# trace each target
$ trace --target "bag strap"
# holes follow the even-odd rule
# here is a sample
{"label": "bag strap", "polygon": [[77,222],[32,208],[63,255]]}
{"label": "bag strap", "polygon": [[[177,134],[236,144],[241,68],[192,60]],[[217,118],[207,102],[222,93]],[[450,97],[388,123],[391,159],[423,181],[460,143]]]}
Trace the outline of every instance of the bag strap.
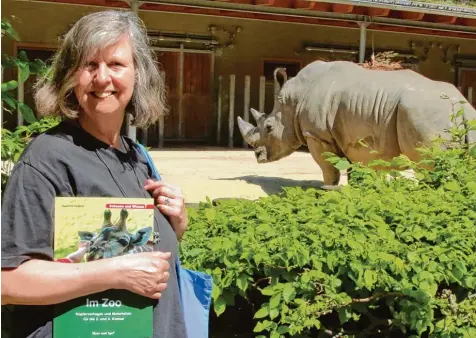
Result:
{"label": "bag strap", "polygon": [[137,143],[142,153],[145,157],[148,163],[152,170],[152,174],[153,178],[158,179],[156,180],[161,180],[161,177],[156,167],[149,154],[147,150],[142,144],[138,143]]}

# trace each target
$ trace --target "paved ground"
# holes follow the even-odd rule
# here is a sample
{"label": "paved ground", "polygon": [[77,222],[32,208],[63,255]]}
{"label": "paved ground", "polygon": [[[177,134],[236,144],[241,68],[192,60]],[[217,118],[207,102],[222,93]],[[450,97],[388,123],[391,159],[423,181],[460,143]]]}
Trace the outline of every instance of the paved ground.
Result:
{"label": "paved ground", "polygon": [[[206,196],[212,198],[240,198],[255,199],[281,191],[282,187],[287,186],[320,187],[322,183],[322,174],[320,169],[307,152],[296,152],[288,157],[272,163],[262,164],[257,163],[252,150],[230,150],[226,148],[165,148],[158,150],[151,150],[150,153],[163,179],[173,184],[179,185],[183,189],[187,203],[196,203],[206,200]],[[343,176],[340,182],[345,184],[347,178]]]}

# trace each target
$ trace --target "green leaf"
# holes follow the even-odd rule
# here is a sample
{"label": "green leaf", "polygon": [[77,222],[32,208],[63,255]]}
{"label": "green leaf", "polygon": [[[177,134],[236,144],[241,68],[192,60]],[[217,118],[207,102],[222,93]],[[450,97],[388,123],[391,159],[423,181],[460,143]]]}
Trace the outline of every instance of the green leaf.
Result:
{"label": "green leaf", "polygon": [[377,280],[377,274],[372,270],[366,270],[364,273],[364,281],[366,288],[370,291],[373,289],[374,285]]}
{"label": "green leaf", "polygon": [[338,310],[338,314],[341,325],[347,322],[348,320],[352,318],[352,312],[350,308],[350,307],[347,306],[339,309]]}
{"label": "green leaf", "polygon": [[33,112],[30,107],[25,104],[21,102],[18,102],[18,108],[23,118],[26,122],[31,123],[37,122],[37,120]]}
{"label": "green leaf", "polygon": [[283,335],[289,332],[289,327],[287,326],[280,325],[278,328],[278,333]]}
{"label": "green leaf", "polygon": [[456,192],[459,192],[461,189],[459,185],[456,181],[451,181],[447,183],[446,182],[445,187],[444,185],[445,189]]}
{"label": "green leaf", "polygon": [[272,326],[273,322],[268,320],[264,320],[266,321],[258,322],[253,330],[253,332],[260,332],[269,328]]}
{"label": "green leaf", "polygon": [[212,208],[209,208],[205,210],[205,215],[206,219],[210,222],[214,220],[216,216],[216,209]]}
{"label": "green leaf", "polygon": [[271,320],[275,319],[279,314],[279,310],[276,308],[272,308],[271,310],[270,308],[269,315]]}
{"label": "green leaf", "polygon": [[[11,80],[9,81],[1,84],[1,91],[3,92],[12,90],[17,88],[18,86],[18,82],[15,80]],[[3,96],[3,93],[2,94]]]}
{"label": "green leaf", "polygon": [[346,160],[348,159],[342,159],[334,165],[338,170],[347,170],[352,165]]}
{"label": "green leaf", "polygon": [[476,145],[474,146],[469,150],[468,154],[473,157],[476,158]]}
{"label": "green leaf", "polygon": [[266,317],[269,315],[269,310],[268,306],[263,306],[255,313],[253,318],[258,319]]}
{"label": "green leaf", "polygon": [[221,288],[214,284],[213,283],[212,294],[212,300],[215,301],[216,301],[219,296],[221,295],[221,290],[222,292]]}
{"label": "green leaf", "polygon": [[287,283],[283,290],[283,297],[286,302],[293,300],[296,295],[296,292],[294,287],[291,283]]}
{"label": "green leaf", "polygon": [[248,287],[248,275],[241,273],[238,278],[237,281],[237,285],[240,290],[245,291]]}
{"label": "green leaf", "polygon": [[471,289],[475,289],[476,287],[476,277],[473,277],[469,276],[464,279],[463,283],[465,287]]}
{"label": "green leaf", "polygon": [[273,288],[274,287],[269,287],[262,289],[261,292],[263,295],[267,296],[271,296],[276,293],[275,292]]}
{"label": "green leaf", "polygon": [[20,41],[20,38],[18,34],[8,21],[2,19],[1,26],[2,35],[5,35],[17,41]]}
{"label": "green leaf", "polygon": [[217,316],[217,317],[219,316],[225,311],[226,307],[226,303],[225,299],[221,296],[215,301],[214,302],[214,309]]}
{"label": "green leaf", "polygon": [[276,308],[280,305],[281,299],[281,293],[277,293],[272,296],[270,302],[270,307],[271,309]]}
{"label": "green leaf", "polygon": [[8,92],[2,92],[2,100],[13,110],[17,108],[17,103],[18,101],[12,97],[10,95]]}
{"label": "green leaf", "polygon": [[22,84],[23,83],[27,80],[30,75],[29,63],[23,63],[21,65],[20,63],[18,67],[19,73],[19,80]]}

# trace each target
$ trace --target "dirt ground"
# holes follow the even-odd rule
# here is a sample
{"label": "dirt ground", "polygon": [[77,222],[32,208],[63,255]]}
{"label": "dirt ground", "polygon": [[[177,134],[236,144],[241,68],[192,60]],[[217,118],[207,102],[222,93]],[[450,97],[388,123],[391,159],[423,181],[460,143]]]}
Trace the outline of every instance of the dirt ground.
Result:
{"label": "dirt ground", "polygon": [[[291,186],[318,187],[322,186],[322,172],[308,152],[301,151],[296,152],[285,158],[272,163],[258,164],[251,149],[203,148],[163,148],[150,150],[151,155],[163,179],[169,183],[179,185],[184,192],[186,204],[195,204],[201,201],[205,201],[207,196],[211,199],[222,198],[238,198],[255,199],[280,192],[282,188]],[[347,180],[344,174],[341,178],[341,184],[345,184]]]}

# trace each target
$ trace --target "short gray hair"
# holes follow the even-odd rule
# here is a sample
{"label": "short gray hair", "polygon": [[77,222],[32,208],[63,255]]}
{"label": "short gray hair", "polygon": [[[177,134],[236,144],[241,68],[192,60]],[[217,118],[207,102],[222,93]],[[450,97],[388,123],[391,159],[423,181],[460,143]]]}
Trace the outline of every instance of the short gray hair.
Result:
{"label": "short gray hair", "polygon": [[150,48],[145,26],[135,13],[128,11],[108,10],[87,15],[78,20],[70,30],[65,35],[62,43],[53,60],[52,66],[47,76],[39,80],[35,89],[35,103],[39,114],[46,116],[61,116],[71,119],[77,119],[79,110],[79,104],[74,93],[74,88],[77,83],[76,73],[91,55],[91,53],[117,43],[124,35],[128,36],[131,45],[135,69],[135,84],[132,98],[126,109],[126,113],[131,113],[134,117],[133,125],[140,127],[145,127],[157,121],[167,110],[165,102],[165,90],[164,81],[158,69]]}

